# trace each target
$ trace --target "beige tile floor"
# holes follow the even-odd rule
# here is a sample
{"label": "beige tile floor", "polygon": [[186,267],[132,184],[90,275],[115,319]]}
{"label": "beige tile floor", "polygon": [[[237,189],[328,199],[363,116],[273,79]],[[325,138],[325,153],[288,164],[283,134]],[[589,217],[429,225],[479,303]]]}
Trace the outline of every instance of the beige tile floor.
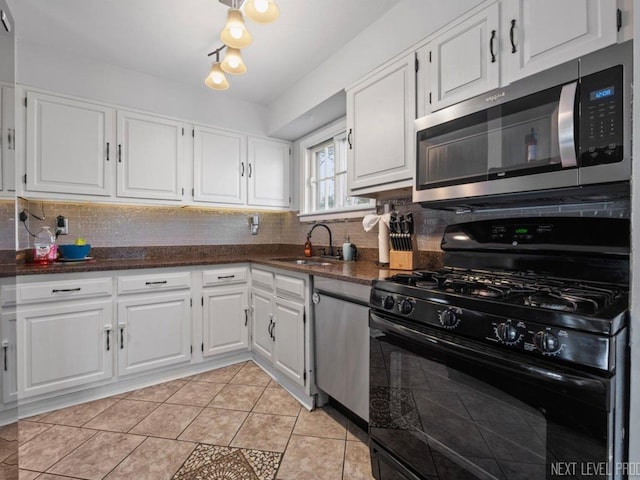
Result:
{"label": "beige tile floor", "polygon": [[[331,407],[307,411],[253,362],[246,362],[178,380],[32,417],[19,422],[18,449],[20,480],[89,479],[128,480],[201,478],[352,480],[372,480],[366,434]],[[207,467],[209,473],[196,476],[193,469]],[[12,440],[10,431],[0,431],[0,439]],[[3,460],[9,464],[16,459]]]}

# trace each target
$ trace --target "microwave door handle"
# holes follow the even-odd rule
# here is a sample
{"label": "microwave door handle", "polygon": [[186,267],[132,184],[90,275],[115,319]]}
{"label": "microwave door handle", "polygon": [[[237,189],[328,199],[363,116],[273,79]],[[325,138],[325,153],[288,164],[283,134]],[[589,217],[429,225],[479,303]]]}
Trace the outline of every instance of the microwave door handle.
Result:
{"label": "microwave door handle", "polygon": [[561,164],[563,168],[577,167],[575,140],[574,130],[575,122],[574,116],[577,87],[577,81],[563,86],[561,91],[558,109],[558,136]]}

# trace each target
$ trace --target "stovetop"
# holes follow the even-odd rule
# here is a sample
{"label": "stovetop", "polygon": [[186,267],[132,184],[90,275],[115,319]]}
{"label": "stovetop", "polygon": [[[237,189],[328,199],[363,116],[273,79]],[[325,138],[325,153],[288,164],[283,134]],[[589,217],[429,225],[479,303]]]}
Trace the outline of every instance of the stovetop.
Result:
{"label": "stovetop", "polygon": [[517,306],[524,306],[543,311],[567,312],[585,316],[596,316],[601,312],[617,308],[621,310],[625,310],[628,287],[609,283],[560,278],[530,271],[492,271],[449,268],[436,271],[417,271],[410,274],[398,274],[386,280],[391,282],[412,287],[413,296],[417,295],[414,289],[425,291],[425,295],[435,291],[455,294],[479,301],[487,300]]}

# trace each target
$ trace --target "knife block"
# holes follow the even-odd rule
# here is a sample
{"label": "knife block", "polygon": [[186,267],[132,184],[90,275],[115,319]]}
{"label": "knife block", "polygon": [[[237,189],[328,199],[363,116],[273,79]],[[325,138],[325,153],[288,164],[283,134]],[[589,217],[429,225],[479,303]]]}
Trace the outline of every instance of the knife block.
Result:
{"label": "knife block", "polygon": [[413,234],[411,236],[411,245],[413,246],[413,250],[407,251],[395,250],[391,249],[389,252],[389,269],[406,270],[413,270],[417,264],[417,253],[415,249],[416,245],[416,240]]}

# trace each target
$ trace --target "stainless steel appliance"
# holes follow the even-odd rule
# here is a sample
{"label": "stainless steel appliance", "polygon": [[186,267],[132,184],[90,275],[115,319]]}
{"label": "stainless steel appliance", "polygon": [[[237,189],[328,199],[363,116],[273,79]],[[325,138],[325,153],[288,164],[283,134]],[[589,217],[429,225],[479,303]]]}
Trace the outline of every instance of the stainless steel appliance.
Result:
{"label": "stainless steel appliance", "polygon": [[512,202],[514,198],[539,203],[564,197],[575,203],[577,197],[588,199],[628,195],[631,158],[632,42],[625,42],[599,51],[483,95],[438,111],[415,121],[417,140],[417,173],[412,200],[432,208],[456,206],[481,206]]}
{"label": "stainless steel appliance", "polygon": [[415,272],[375,281],[370,296],[370,407],[369,430],[373,473],[378,480],[403,479],[475,480],[479,479],[524,480],[583,478],[612,479],[625,478],[621,463],[627,458],[623,436],[627,421],[629,220],[596,218],[536,218],[488,220],[448,226],[442,239],[446,266],[438,271]]}
{"label": "stainless steel appliance", "polygon": [[363,422],[368,422],[369,376],[362,373],[368,371],[369,354],[368,305],[370,286],[314,276],[314,292],[313,296],[314,310],[316,384],[320,389],[361,418]]}

